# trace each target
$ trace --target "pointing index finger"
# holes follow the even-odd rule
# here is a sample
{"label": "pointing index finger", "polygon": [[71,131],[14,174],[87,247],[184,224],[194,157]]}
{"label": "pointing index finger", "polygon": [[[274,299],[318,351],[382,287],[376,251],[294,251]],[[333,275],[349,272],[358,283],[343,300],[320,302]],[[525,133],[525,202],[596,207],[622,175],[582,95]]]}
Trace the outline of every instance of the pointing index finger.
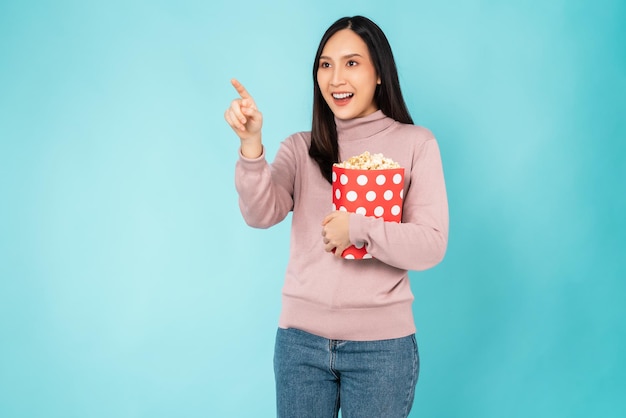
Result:
{"label": "pointing index finger", "polygon": [[231,83],[238,93],[242,99],[252,99],[251,95],[250,95],[242,84],[236,79],[231,79]]}

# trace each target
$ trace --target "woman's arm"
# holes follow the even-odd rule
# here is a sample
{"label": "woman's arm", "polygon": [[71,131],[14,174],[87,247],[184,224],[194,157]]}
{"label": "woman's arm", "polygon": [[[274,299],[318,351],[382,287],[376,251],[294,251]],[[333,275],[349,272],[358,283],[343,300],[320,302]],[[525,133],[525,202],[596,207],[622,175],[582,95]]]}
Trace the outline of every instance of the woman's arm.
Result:
{"label": "woman's arm", "polygon": [[293,206],[293,173],[294,161],[289,159],[289,153],[286,146],[282,147],[273,165],[269,165],[266,160],[261,138],[261,133],[263,118],[257,107],[253,98],[241,83],[234,79],[230,81],[240,97],[233,100],[223,116],[241,141],[239,160],[236,165],[235,174],[235,183],[239,196],[239,205],[245,221],[251,226],[261,228],[267,228],[281,221]]}
{"label": "woman's arm", "polygon": [[443,259],[447,248],[449,221],[447,196],[439,148],[435,139],[431,138],[425,141],[417,152],[411,173],[410,185],[405,195],[403,204],[402,223],[386,222],[382,219],[355,214],[351,214],[349,220],[349,234],[351,242],[364,241],[367,247],[367,251],[378,260],[395,267],[410,270],[423,270],[433,267]]}
{"label": "woman's arm", "polygon": [[293,208],[293,196],[296,165],[291,141],[287,139],[280,146],[273,163],[269,164],[266,160],[264,150],[258,158],[250,159],[241,154],[235,169],[235,185],[239,195],[239,206],[244,219],[248,225],[258,228],[268,228],[282,221]]}

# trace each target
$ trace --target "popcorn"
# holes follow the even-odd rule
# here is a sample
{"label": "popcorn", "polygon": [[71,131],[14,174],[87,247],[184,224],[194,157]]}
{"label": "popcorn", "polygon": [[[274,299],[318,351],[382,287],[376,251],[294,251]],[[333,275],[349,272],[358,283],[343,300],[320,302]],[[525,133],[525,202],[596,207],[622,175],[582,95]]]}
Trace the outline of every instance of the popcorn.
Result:
{"label": "popcorn", "polygon": [[354,156],[342,162],[333,164],[337,167],[349,169],[372,170],[376,170],[400,168],[400,165],[396,162],[389,158],[384,157],[381,153],[370,154],[369,150],[357,156]]}

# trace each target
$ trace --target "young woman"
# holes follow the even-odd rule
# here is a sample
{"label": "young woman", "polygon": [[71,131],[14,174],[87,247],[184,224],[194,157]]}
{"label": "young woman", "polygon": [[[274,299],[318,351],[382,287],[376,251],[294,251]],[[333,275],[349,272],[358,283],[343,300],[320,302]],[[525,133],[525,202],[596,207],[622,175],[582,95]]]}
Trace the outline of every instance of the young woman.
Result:
{"label": "young woman", "polygon": [[[448,207],[441,160],[437,142],[429,130],[414,125],[404,102],[390,45],[381,29],[369,19],[357,16],[340,19],[330,26],[322,38],[315,58],[313,71],[314,93],[312,128],[310,132],[295,133],[283,141],[273,162],[268,164],[261,139],[262,115],[248,91],[236,80],[231,81],[239,96],[225,112],[225,118],[242,142],[235,177],[243,219],[253,227],[266,228],[276,224],[292,212],[290,255],[283,290],[282,307],[275,344],[274,366],[278,417],[337,417],[340,407],[343,417],[406,417],[412,407],[419,366],[408,271],[429,269],[441,261],[446,250],[448,231]],[[332,211],[331,180],[332,164],[364,152],[379,153],[397,162],[405,169],[402,223],[397,223],[344,211]],[[343,250],[357,242],[364,243],[372,259],[350,260],[341,257]]]}

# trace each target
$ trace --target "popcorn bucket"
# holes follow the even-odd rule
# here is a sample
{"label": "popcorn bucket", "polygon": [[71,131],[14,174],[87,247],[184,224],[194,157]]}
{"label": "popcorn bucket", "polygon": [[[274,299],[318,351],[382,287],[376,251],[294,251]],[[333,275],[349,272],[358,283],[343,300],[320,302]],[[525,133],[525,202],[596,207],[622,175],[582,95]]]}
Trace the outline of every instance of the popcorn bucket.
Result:
{"label": "popcorn bucket", "polygon": [[[363,169],[350,169],[333,166],[332,175],[333,210],[345,211],[380,218],[392,222],[401,222],[404,179],[404,168],[367,170]],[[364,242],[359,242],[349,247],[342,253],[342,257],[348,259],[365,259],[373,257],[367,252]]]}

